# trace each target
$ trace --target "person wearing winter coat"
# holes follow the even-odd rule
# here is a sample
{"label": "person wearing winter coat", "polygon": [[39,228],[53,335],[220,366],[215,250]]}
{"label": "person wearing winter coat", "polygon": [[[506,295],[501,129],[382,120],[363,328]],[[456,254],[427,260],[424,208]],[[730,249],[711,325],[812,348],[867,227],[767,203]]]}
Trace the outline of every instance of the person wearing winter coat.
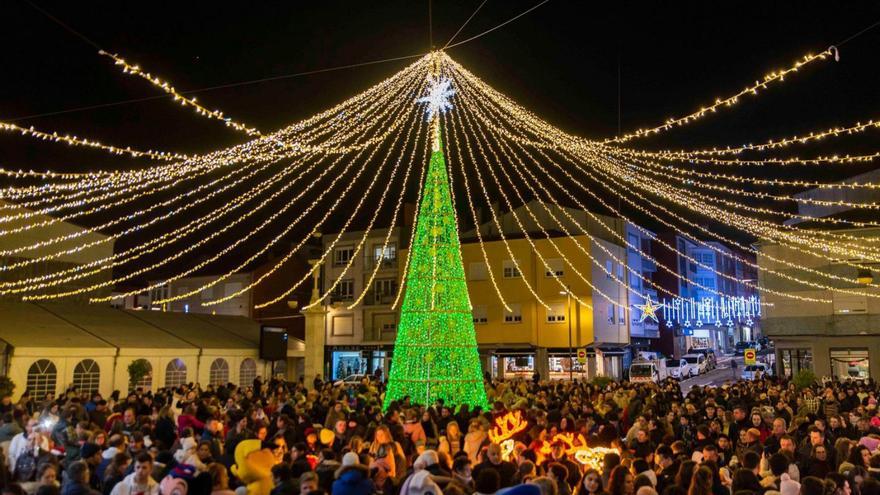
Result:
{"label": "person wearing winter coat", "polygon": [[376,487],[370,478],[368,468],[360,463],[357,453],[349,452],[344,455],[342,459],[341,467],[336,471],[331,493],[335,495],[371,495],[376,491]]}
{"label": "person wearing winter coat", "polygon": [[74,461],[67,467],[67,481],[62,485],[61,495],[102,495],[96,490],[92,489],[89,485],[90,475],[88,465],[83,461]]}

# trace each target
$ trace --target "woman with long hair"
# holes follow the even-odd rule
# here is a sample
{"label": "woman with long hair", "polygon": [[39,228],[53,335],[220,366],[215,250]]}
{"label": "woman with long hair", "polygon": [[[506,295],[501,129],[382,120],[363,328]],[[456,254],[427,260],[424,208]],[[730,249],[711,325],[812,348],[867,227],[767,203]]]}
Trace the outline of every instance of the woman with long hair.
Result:
{"label": "woman with long hair", "polygon": [[596,468],[589,468],[584,473],[574,492],[574,495],[607,495],[604,489],[601,473]]}
{"label": "woman with long hair", "polygon": [[741,491],[747,491],[756,494],[761,494],[766,490],[760,485],[760,481],[754,471],[747,469],[741,468],[736,470],[733,477],[731,492],[733,495]]}
{"label": "woman with long hair", "polygon": [[445,435],[440,437],[438,451],[447,453],[454,458],[456,454],[462,451],[462,437],[460,427],[456,421],[452,420],[447,423]]}
{"label": "woman with long hair", "polygon": [[829,472],[833,471],[829,457],[828,447],[824,444],[812,446],[811,454],[807,463],[805,471],[801,476],[814,476],[820,478],[824,478]]}
{"label": "woman with long hair", "polygon": [[705,466],[701,466],[694,471],[688,491],[688,495],[713,495],[713,475],[711,470]]}
{"label": "woman with long hair", "polygon": [[685,487],[690,487],[691,480],[694,472],[698,466],[696,462],[692,460],[687,460],[682,462],[676,475],[674,485],[681,487],[684,491]]}
{"label": "woman with long hair", "polygon": [[612,470],[610,477],[608,491],[609,495],[633,495],[634,491],[634,478],[629,470],[626,466],[620,465]]}
{"label": "woman with long hair", "polygon": [[850,454],[847,460],[856,467],[860,467],[867,470],[869,466],[869,461],[871,457],[871,452],[865,445],[858,445],[850,450]]}

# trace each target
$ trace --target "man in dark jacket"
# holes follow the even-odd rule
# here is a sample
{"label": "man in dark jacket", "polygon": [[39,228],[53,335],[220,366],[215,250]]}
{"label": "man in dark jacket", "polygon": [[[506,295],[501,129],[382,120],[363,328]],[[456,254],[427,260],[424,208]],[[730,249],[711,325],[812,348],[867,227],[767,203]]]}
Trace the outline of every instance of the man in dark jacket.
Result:
{"label": "man in dark jacket", "polygon": [[504,461],[502,457],[500,445],[492,442],[487,448],[484,461],[473,467],[473,478],[478,479],[481,470],[488,468],[492,468],[497,471],[500,476],[501,482],[501,488],[512,486],[516,472],[516,465],[509,461]]}
{"label": "man in dark jacket", "polygon": [[308,447],[303,441],[294,445],[290,452],[292,476],[293,478],[298,479],[303,473],[313,470],[307,458]]}
{"label": "man in dark jacket", "polygon": [[63,485],[61,491],[62,495],[100,495],[99,491],[92,489],[89,485],[89,479],[90,477],[88,465],[83,461],[74,461],[68,467],[66,471],[67,475],[67,480]]}

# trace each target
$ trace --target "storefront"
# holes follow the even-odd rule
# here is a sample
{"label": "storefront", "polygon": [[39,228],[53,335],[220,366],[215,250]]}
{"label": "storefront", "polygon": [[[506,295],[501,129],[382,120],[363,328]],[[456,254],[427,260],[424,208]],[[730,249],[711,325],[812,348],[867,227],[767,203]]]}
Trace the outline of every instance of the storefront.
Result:
{"label": "storefront", "polygon": [[831,348],[830,355],[832,376],[839,379],[867,379],[870,375],[870,364],[868,348],[853,348],[841,349]]}
{"label": "storefront", "polygon": [[573,356],[569,354],[568,350],[548,349],[549,368],[549,379],[554,380],[568,379],[572,377],[575,379],[584,380],[595,375],[596,362],[595,361],[595,352],[590,352],[586,353],[586,358],[583,363],[577,358],[578,349],[572,351]]}
{"label": "storefront", "polygon": [[493,378],[501,378],[508,379],[520,377],[521,378],[531,378],[535,371],[535,353],[520,351],[496,353],[489,355],[489,367]]}
{"label": "storefront", "polygon": [[331,380],[339,380],[355,374],[379,375],[387,379],[387,372],[391,363],[391,346],[330,346],[327,355],[329,359],[326,364],[329,370],[328,374]]}

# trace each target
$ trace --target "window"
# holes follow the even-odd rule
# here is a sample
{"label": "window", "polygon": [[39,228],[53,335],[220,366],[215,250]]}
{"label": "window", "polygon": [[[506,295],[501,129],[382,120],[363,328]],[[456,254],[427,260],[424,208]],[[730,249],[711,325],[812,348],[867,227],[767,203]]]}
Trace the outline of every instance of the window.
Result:
{"label": "window", "polygon": [[474,305],[472,310],[473,322],[475,325],[488,323],[487,306],[483,305]]}
{"label": "window", "polygon": [[813,369],[812,349],[800,348],[802,349],[784,349],[780,350],[780,354],[782,363],[782,372],[785,377],[793,377],[802,369]]}
{"label": "window", "polygon": [[90,395],[99,390],[100,376],[100,369],[98,364],[92,359],[84,359],[75,366],[73,376],[73,384],[80,392],[86,392]]}
{"label": "window", "polygon": [[552,277],[564,277],[564,268],[563,259],[547,259],[545,269],[545,277],[551,278]]}
{"label": "window", "polygon": [[547,310],[546,319],[547,323],[562,323],[566,321],[567,315],[567,304],[557,303],[559,304],[549,304],[550,308]]}
{"label": "window", "polygon": [[504,323],[521,323],[522,321],[521,304],[508,304],[510,311],[504,310]]}
{"label": "window", "polygon": [[252,386],[253,382],[257,375],[257,365],[253,358],[245,358],[240,365],[239,382],[239,386],[243,388]]}
{"label": "window", "polygon": [[341,247],[336,249],[334,253],[334,265],[337,266],[347,265],[353,257],[354,253],[354,248],[350,246],[346,247]]}
{"label": "window", "polygon": [[715,279],[712,277],[695,277],[693,280],[696,284],[706,288],[707,289],[715,289]]}
{"label": "window", "polygon": [[224,358],[217,358],[211,363],[209,375],[209,384],[216,386],[223,385],[229,382],[229,364]]}
{"label": "window", "polygon": [[392,304],[394,297],[397,293],[397,279],[377,279],[374,283],[375,302],[378,304]]}
{"label": "window", "polygon": [[381,324],[380,331],[380,340],[387,340],[393,337],[396,333],[397,327],[395,322],[391,321],[386,321]]}
{"label": "window", "polygon": [[177,388],[187,383],[187,368],[185,363],[182,359],[178,358],[170,361],[166,366],[165,379],[165,387],[172,388]]}
{"label": "window", "polygon": [[617,266],[617,276],[618,280],[624,280],[624,268],[625,268],[623,263],[618,263]]}
{"label": "window", "polygon": [[487,266],[485,262],[470,262],[469,265],[469,280],[487,280],[488,274]]}
{"label": "window", "polygon": [[628,248],[630,252],[635,253],[639,249],[640,245],[639,238],[636,234],[632,233],[627,233],[627,243],[629,244]]}
{"label": "window", "polygon": [[287,364],[286,360],[279,360],[274,363],[273,372],[273,376],[278,377],[286,377],[287,369]]}
{"label": "window", "polygon": [[610,260],[606,260],[605,263],[606,273],[606,277],[607,279],[611,279],[614,271],[614,263]]}
{"label": "window", "polygon": [[386,246],[380,245],[375,245],[373,248],[373,258],[374,262],[379,263],[383,266],[387,267],[392,265],[396,260],[396,246],[394,243],[390,243]]}
{"label": "window", "polygon": [[830,350],[830,354],[832,375],[837,378],[848,379],[865,379],[869,378],[869,357],[867,348],[859,349],[836,349]]}
{"label": "window", "polygon": [[153,288],[150,293],[151,297],[151,301],[157,301],[161,300],[166,299],[170,296],[170,289],[168,284],[163,284],[163,285]]}
{"label": "window", "polygon": [[521,273],[518,267],[518,263],[513,260],[505,260],[503,263],[503,278],[521,278]]}
{"label": "window", "polygon": [[57,373],[57,369],[53,362],[44,358],[33,363],[28,370],[26,387],[37,400],[41,400],[49,393],[55,393],[56,389]]}
{"label": "window", "polygon": [[180,296],[185,294],[189,291],[188,287],[178,287],[177,290],[177,295]]}
{"label": "window", "polygon": [[641,292],[641,287],[642,281],[637,274],[631,271],[629,279],[630,285],[633,290],[637,292]]}
{"label": "window", "polygon": [[145,391],[150,391],[152,386],[152,365],[148,360],[144,359],[139,359],[132,362],[142,365],[146,368],[147,372],[135,385],[135,388],[141,388]]}
{"label": "window", "polygon": [[618,324],[622,325],[626,324],[626,307],[622,306],[618,306]]}
{"label": "window", "polygon": [[354,292],[353,279],[341,279],[334,289],[333,294],[333,301],[349,301],[353,300],[354,296]]}
{"label": "window", "polygon": [[213,287],[207,287],[203,289],[202,289],[200,293],[201,300],[209,300],[213,299]]}
{"label": "window", "polygon": [[613,324],[615,323],[615,308],[614,304],[609,303],[607,307],[607,319],[608,323]]}

